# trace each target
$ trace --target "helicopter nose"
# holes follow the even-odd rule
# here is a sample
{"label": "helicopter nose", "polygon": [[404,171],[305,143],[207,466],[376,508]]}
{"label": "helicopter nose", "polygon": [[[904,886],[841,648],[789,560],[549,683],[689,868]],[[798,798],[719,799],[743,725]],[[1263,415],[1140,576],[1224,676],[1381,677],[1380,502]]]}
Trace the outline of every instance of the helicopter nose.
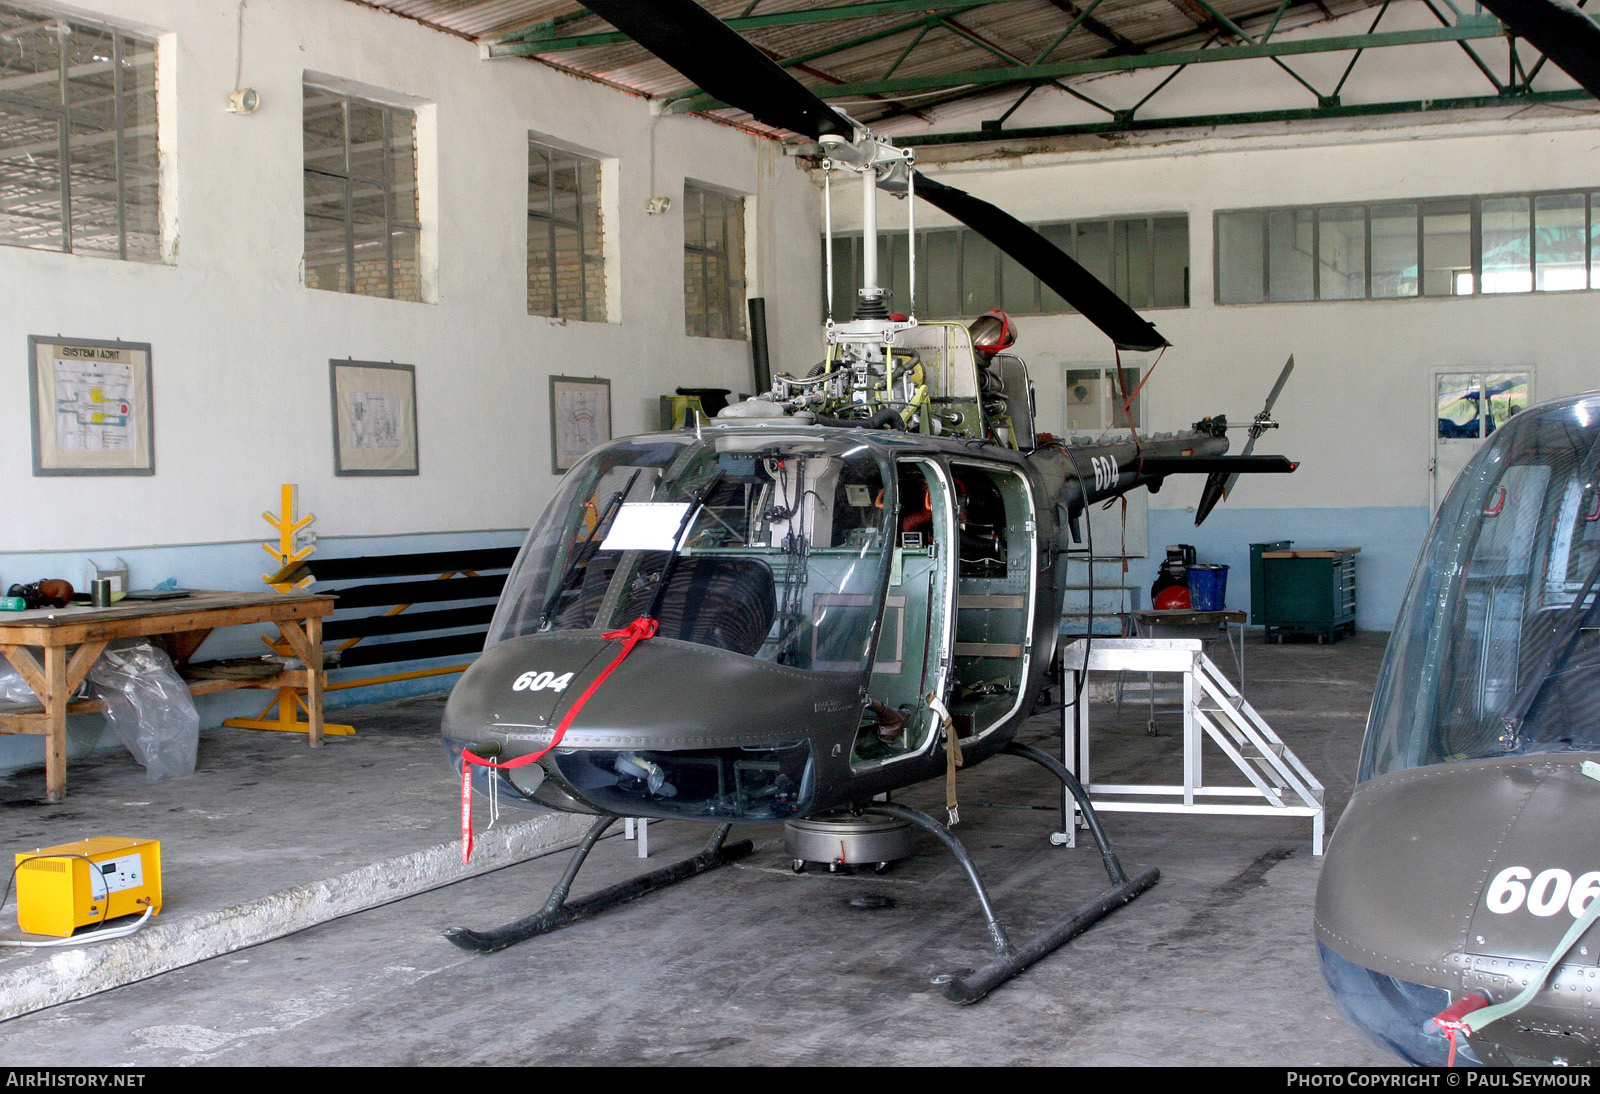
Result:
{"label": "helicopter nose", "polygon": [[[546,750],[562,724],[567,723],[559,742],[538,764],[554,781],[593,810],[648,817],[775,819],[800,813],[814,797],[816,757],[844,764],[864,701],[858,674],[807,671],[714,647],[659,637],[639,642],[622,662],[616,660],[620,644],[594,636],[545,635],[517,638],[490,648],[458,683],[445,711],[444,728],[447,750],[478,742],[498,750],[502,760]],[[510,778],[520,789],[531,767]],[[541,801],[554,792],[547,786],[539,790]],[[535,686],[549,673],[547,687]],[[591,688],[609,667],[603,683]]]}
{"label": "helicopter nose", "polygon": [[[1474,991],[1498,1003],[1516,995],[1551,956],[1600,890],[1600,851],[1589,834],[1600,799],[1600,786],[1581,772],[1585,754],[1563,753],[1453,762],[1394,772],[1364,783],[1352,798],[1330,843],[1318,888],[1315,923],[1325,978],[1347,1018],[1371,1039],[1418,1063],[1444,1063],[1416,1056],[1404,1030],[1423,1009],[1425,1022],[1453,999]],[[1502,1020],[1470,1035],[1476,1054],[1490,1064],[1532,1059],[1600,1062],[1600,1047],[1589,1044],[1594,1021],[1585,1001],[1600,961],[1600,927],[1592,927],[1576,940],[1516,1021]]]}
{"label": "helicopter nose", "polygon": [[622,644],[596,635],[537,635],[513,639],[490,648],[459,680],[445,708],[444,732],[459,741],[498,741],[508,758],[548,747],[555,730],[607,668],[612,670],[591,692],[561,738],[561,749],[602,748],[671,749],[760,747],[830,732],[847,740],[863,703],[861,682],[855,674],[806,671],[704,645],[659,637],[638,643],[624,661],[613,664]]}

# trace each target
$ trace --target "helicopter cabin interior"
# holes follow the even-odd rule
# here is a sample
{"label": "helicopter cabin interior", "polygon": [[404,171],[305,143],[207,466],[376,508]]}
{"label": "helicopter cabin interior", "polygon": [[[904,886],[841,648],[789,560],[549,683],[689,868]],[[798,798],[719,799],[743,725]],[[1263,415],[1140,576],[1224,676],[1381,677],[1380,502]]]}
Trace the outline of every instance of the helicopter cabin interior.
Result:
{"label": "helicopter cabin interior", "polygon": [[[672,441],[610,450],[569,478],[543,541],[533,543],[511,575],[489,644],[547,630],[611,631],[648,612],[658,618],[659,635],[811,671],[848,674],[861,670],[865,649],[875,641],[864,719],[853,754],[857,765],[888,763],[932,748],[941,726],[926,696],[948,694],[950,716],[960,737],[983,736],[1017,710],[1029,664],[1037,563],[1033,503],[1026,478],[1016,467],[974,459],[946,460],[908,454],[890,462],[838,441],[778,436],[712,436],[701,443],[684,433]],[[653,533],[635,530],[645,518],[656,522]]]}
{"label": "helicopter cabin interior", "polygon": [[[938,717],[924,696],[944,694],[948,676],[949,712],[958,737],[982,736],[1004,721],[1022,700],[1021,685],[1027,674],[1035,580],[1035,538],[1026,534],[1033,517],[1026,480],[1014,469],[984,463],[904,459],[897,466],[900,505],[897,539],[869,691],[872,700],[854,752],[857,763],[887,762],[923,751],[937,735]],[[952,625],[955,629],[948,664],[944,653]]]}

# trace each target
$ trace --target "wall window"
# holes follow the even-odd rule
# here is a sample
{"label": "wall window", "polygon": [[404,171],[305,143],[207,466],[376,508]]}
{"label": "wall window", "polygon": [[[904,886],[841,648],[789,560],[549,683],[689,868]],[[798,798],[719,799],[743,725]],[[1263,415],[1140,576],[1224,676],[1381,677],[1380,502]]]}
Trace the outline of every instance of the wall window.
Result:
{"label": "wall window", "polygon": [[1569,191],[1453,198],[1374,204],[1221,211],[1217,215],[1217,299],[1220,304],[1452,296],[1600,289],[1600,194]]}
{"label": "wall window", "polygon": [[1118,366],[1108,363],[1068,365],[1065,371],[1067,425],[1070,433],[1096,434],[1108,429],[1138,428],[1142,425],[1141,416],[1142,394],[1139,390],[1140,372],[1139,367]]}
{"label": "wall window", "polygon": [[602,244],[601,161],[544,145],[530,138],[528,192],[528,314],[601,322],[607,319],[605,264]]}
{"label": "wall window", "polygon": [[307,83],[304,87],[305,280],[311,288],[414,301],[421,300],[415,113],[409,109],[370,101]]}
{"label": "wall window", "polygon": [[744,199],[686,183],[684,197],[685,258],[684,277],[687,334],[694,336],[721,338],[744,338],[745,288]]}
{"label": "wall window", "polygon": [[[1188,306],[1188,217],[1175,215],[1034,224],[1034,228],[1137,309]],[[1075,310],[1031,273],[969,228],[928,229],[917,233],[916,311],[923,316],[955,317],[976,315],[996,306],[1018,315],[1070,313]],[[850,319],[861,280],[862,237],[836,236],[833,260],[833,316],[838,320]],[[890,231],[879,237],[879,283],[889,291],[892,310],[905,311],[911,308],[907,233]]]}
{"label": "wall window", "polygon": [[156,113],[156,53],[154,44],[117,30],[43,15],[0,3],[0,244],[150,262],[161,260]]}

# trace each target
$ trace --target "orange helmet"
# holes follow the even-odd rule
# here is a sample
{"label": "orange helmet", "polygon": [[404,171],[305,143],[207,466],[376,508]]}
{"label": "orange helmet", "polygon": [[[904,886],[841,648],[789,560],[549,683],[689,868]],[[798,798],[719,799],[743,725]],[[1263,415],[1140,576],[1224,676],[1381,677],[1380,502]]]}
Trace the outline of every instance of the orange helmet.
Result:
{"label": "orange helmet", "polygon": [[1003,310],[996,308],[985,313],[972,323],[969,328],[974,348],[980,352],[991,355],[1001,352],[1009,348],[1015,343],[1017,335],[1016,327],[1008,315]]}

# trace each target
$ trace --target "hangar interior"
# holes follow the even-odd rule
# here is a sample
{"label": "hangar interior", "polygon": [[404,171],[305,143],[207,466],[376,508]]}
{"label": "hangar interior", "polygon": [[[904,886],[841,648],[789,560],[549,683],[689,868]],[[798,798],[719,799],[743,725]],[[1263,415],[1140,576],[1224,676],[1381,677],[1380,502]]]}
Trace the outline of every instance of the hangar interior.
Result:
{"label": "hangar interior", "polygon": [[[968,192],[1031,227],[1157,328],[1167,347],[1119,346],[1045,277],[945,207],[879,194],[875,244],[858,182],[820,169],[830,146],[703,88],[592,9],[564,0],[0,0],[0,483],[0,586],[113,574],[123,590],[338,591],[339,560],[457,554],[460,566],[346,570],[353,582],[523,570],[509,561],[595,445],[661,429],[665,398],[689,389],[760,396],[758,377],[815,377],[831,300],[839,324],[871,273],[893,312],[966,325],[995,308],[1014,321],[1036,428],[1071,446],[1156,441],[1216,414],[1247,425],[1293,357],[1258,450],[1296,460],[1293,474],[1244,474],[1199,528],[1205,476],[1176,474],[1082,510],[1094,548],[1064,521],[1054,592],[967,648],[968,676],[999,726],[1045,672],[1031,636],[1126,635],[1125,616],[1151,608],[1170,544],[1226,571],[1242,659],[1207,650],[1316,778],[1329,833],[1354,788],[1364,719],[1420,553],[1457,474],[1518,411],[1592,390],[1600,331],[1600,110],[1580,64],[1548,62],[1513,14],[1449,0],[722,0],[701,5],[814,96],[915,156],[916,177]],[[915,908],[982,951],[982,922],[933,839],[893,872],[790,870],[781,832],[753,824],[754,865],[697,880],[564,934],[469,963],[398,911],[492,877],[514,909],[553,881],[585,818],[505,811],[467,869],[453,834],[462,778],[437,755],[444,698],[481,647],[494,592],[425,604],[469,613],[420,646],[376,630],[314,685],[329,743],[222,726],[257,719],[272,690],[198,689],[199,771],[150,784],[99,712],[73,713],[59,747],[69,783],[46,787],[47,736],[0,724],[0,783],[12,851],[123,834],[168,841],[169,921],[189,914],[191,951],[121,978],[89,956],[73,971],[32,951],[0,954],[12,998],[0,1036],[27,1063],[451,1062],[441,1037],[405,1047],[405,1021],[380,1013],[383,1048],[314,1034],[310,1011],[401,989],[399,982],[294,982],[244,963],[297,944],[336,967],[344,944],[313,925],[375,907],[427,976],[470,967],[473,984],[512,954],[534,1004],[564,998],[597,1022],[614,1006],[629,1030],[510,1057],[463,1051],[463,1062],[824,1062],[823,1028],[851,1026],[849,1062],[1386,1064],[1422,1051],[1358,1038],[1321,987],[1309,913],[1321,866],[1300,820],[1105,813],[1123,858],[1165,870],[1166,881],[981,1004],[1028,1013],[1014,1042],[958,1050],[985,1011],[950,1007],[922,980]],[[963,776],[961,839],[1005,856],[990,884],[1000,903],[1055,885],[1094,893],[1093,871],[1047,840],[1060,787],[987,767]],[[864,542],[885,496],[966,517],[986,502],[932,457],[900,457],[899,481],[807,447],[792,461],[861,511],[806,561],[840,585],[831,609],[875,607],[822,556]],[[1352,550],[1356,586],[1350,639],[1268,645],[1252,546]],[[1062,704],[1094,705],[1099,769],[1142,779],[1184,752],[1123,672],[1082,688],[1052,677],[1023,735],[1048,750],[1062,745]],[[961,566],[902,542],[877,580],[972,584],[967,618],[1025,607],[1017,587],[967,574],[966,543],[932,516]],[[705,831],[641,806],[635,843],[602,842],[594,869],[616,881],[650,858],[692,852]],[[1014,469],[993,472],[995,523],[1014,537],[997,573],[1056,566]],[[665,983],[624,990],[631,947],[697,986],[691,1037],[674,1045]],[[1169,993],[1193,989],[1173,1041],[1138,990],[1146,945],[1183,960]],[[278,616],[187,625],[210,660],[258,658]],[[93,657],[61,652],[8,673],[7,701],[82,681]],[[879,714],[874,764],[941,732],[912,680],[905,743]],[[682,501],[726,524],[737,461],[724,450],[716,477]],[[779,652],[747,715],[808,698]],[[766,976],[807,993],[805,1029],[787,1029],[776,997],[736,986]],[[943,817],[943,748],[905,798]],[[631,479],[590,495],[590,540],[634,487]],[[901,646],[948,639],[928,609],[899,619]],[[887,898],[901,918],[869,923],[832,896]],[[716,678],[661,668],[658,703]],[[345,604],[402,619],[411,588]],[[1537,1027],[1495,1059],[1550,1062]],[[767,510],[773,545],[806,533],[803,517]],[[319,891],[314,921],[259,909]],[[503,919],[483,894],[433,917]],[[1579,919],[1582,857],[1526,866],[1562,868]],[[274,652],[286,679],[306,652],[286,629]],[[830,939],[806,933],[806,898],[828,908]],[[856,930],[893,944],[852,955],[837,937]],[[922,1024],[892,1049],[874,1017]],[[394,884],[360,871],[392,860],[417,876]],[[1229,983],[1259,975],[1270,1017]],[[721,426],[689,415],[684,452]],[[566,689],[532,663],[520,690]],[[1023,913],[1035,930],[1082,895]],[[1530,962],[1543,936],[1494,954]],[[164,1017],[122,1017],[117,999]],[[842,977],[838,1011],[817,1002]]]}

